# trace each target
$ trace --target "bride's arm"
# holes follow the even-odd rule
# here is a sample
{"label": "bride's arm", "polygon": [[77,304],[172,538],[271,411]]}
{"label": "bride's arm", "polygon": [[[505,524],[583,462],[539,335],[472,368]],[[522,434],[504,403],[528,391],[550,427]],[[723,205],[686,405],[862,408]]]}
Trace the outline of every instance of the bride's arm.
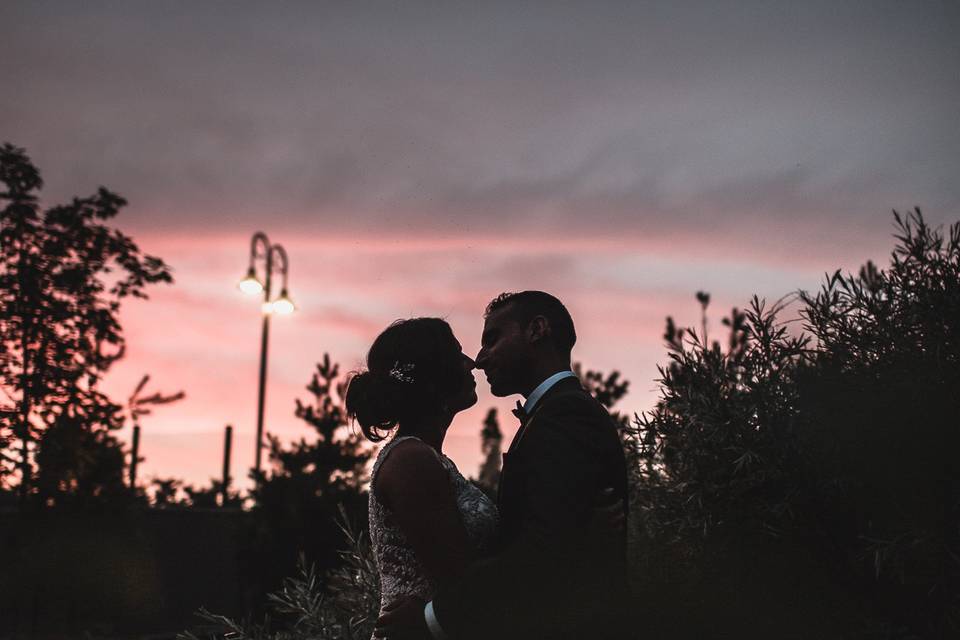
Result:
{"label": "bride's arm", "polygon": [[373,490],[378,501],[389,509],[429,576],[440,585],[462,576],[471,559],[471,548],[451,488],[448,474],[433,449],[421,442],[410,440],[397,444],[379,469]]}

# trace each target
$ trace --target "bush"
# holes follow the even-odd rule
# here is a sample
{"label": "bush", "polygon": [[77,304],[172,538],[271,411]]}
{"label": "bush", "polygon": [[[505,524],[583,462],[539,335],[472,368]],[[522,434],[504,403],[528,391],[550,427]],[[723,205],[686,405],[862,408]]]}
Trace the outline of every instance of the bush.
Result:
{"label": "bush", "polygon": [[[754,565],[755,586],[735,585],[742,599],[754,598],[751,626],[759,631],[765,612],[775,617],[770,592],[807,601],[804,625],[819,612],[846,610],[846,614],[828,620],[830,628],[854,637],[951,637],[960,630],[960,484],[949,463],[957,450],[960,372],[960,223],[951,226],[948,239],[927,225],[918,210],[903,218],[895,212],[898,242],[886,272],[868,262],[856,276],[834,273],[816,295],[799,292],[807,335],[793,336],[777,317],[783,313],[783,302],[768,307],[755,297],[746,312],[736,310],[723,322],[731,329],[727,349],[667,320],[666,340],[671,362],[661,370],[662,397],[653,411],[636,419],[633,444],[640,458],[636,493],[641,589],[649,595],[664,587],[716,605],[704,617],[719,613],[730,600],[711,581],[729,579],[736,562]],[[698,295],[705,309],[710,298]]]}

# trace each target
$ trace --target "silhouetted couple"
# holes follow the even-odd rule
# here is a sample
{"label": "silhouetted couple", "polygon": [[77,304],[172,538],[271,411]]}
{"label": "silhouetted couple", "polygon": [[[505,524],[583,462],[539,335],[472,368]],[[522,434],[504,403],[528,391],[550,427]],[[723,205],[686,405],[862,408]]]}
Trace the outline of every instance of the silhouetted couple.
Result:
{"label": "silhouetted couple", "polygon": [[[346,407],[369,439],[379,442],[392,433],[373,466],[369,502],[371,537],[381,579],[381,614],[374,635],[395,640],[415,639],[532,638],[625,638],[619,627],[626,585],[624,529],[598,497],[612,493],[613,508],[621,518],[626,511],[626,465],[616,427],[604,408],[583,388],[571,370],[571,351],[576,339],[572,318],[561,302],[545,292],[529,291],[500,295],[487,306],[480,350],[475,360],[466,355],[447,322],[434,317],[396,321],[375,339],[367,358],[368,370],[353,377],[347,390]],[[496,504],[465,478],[442,450],[445,434],[455,415],[478,402],[472,369],[483,369],[494,396],[523,395],[516,413],[522,422],[504,458]]]}

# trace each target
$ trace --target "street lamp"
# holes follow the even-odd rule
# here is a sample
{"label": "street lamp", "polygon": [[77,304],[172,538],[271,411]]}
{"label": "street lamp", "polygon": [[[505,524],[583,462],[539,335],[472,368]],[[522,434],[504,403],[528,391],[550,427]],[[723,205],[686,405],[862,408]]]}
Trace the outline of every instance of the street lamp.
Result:
{"label": "street lamp", "polygon": [[[255,472],[259,474],[261,467],[261,456],[263,445],[263,425],[266,383],[269,319],[274,313],[285,315],[292,313],[296,308],[289,296],[287,287],[288,267],[288,260],[286,252],[280,244],[271,244],[265,233],[256,232],[251,239],[250,261],[246,276],[238,284],[238,288],[247,295],[256,295],[263,291],[264,297],[262,308],[262,332],[259,377],[256,442],[255,455]],[[283,276],[280,295],[271,301],[272,275],[276,270]],[[262,281],[258,278],[256,266],[260,262],[265,263],[265,276]]]}

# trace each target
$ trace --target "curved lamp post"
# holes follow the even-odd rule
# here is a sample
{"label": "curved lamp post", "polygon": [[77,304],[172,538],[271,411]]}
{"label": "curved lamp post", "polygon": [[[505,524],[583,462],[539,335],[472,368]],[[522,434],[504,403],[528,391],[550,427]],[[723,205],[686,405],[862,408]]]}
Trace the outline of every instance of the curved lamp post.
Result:
{"label": "curved lamp post", "polygon": [[[263,445],[263,425],[266,382],[269,321],[272,314],[288,315],[297,309],[289,296],[287,287],[288,269],[288,260],[286,252],[280,244],[271,244],[267,236],[261,232],[257,232],[252,236],[249,267],[246,275],[238,284],[239,289],[249,295],[265,294],[262,306],[262,330],[258,396],[257,425],[255,456],[255,472],[259,474],[261,467],[261,456]],[[272,274],[278,271],[282,277],[281,289],[278,297],[271,300]],[[257,274],[257,263],[264,263],[265,275],[262,281]]]}

